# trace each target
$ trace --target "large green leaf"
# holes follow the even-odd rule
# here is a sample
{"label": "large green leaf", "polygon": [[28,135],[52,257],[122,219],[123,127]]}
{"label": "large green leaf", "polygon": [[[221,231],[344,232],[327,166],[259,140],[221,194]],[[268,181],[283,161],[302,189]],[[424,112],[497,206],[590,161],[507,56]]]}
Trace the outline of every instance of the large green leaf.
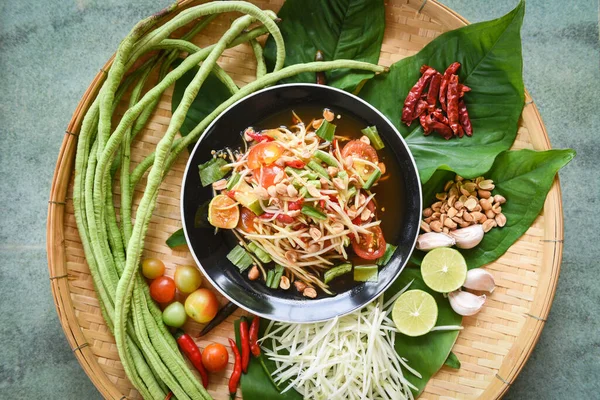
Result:
{"label": "large green leaf", "polygon": [[[575,151],[570,149],[562,150],[551,150],[540,152],[525,150],[507,151],[499,154],[489,172],[482,174],[487,178],[493,180],[496,186],[493,193],[503,195],[506,199],[506,203],[502,205],[502,213],[507,217],[507,224],[502,228],[494,228],[485,235],[481,243],[475,248],[468,250],[460,250],[465,257],[469,268],[476,268],[489,263],[497,259],[517,240],[525,233],[539,214],[544,204],[546,196],[552,185],[557,172],[575,156]],[[441,191],[446,179],[433,179],[424,186],[424,192],[433,193]],[[411,260],[419,265],[425,253],[416,250]]]}
{"label": "large green leaf", "polygon": [[[366,83],[359,95],[383,112],[399,130],[406,140],[417,162],[422,182],[427,182],[437,169],[453,170],[464,176],[476,176],[488,170],[497,154],[510,148],[515,138],[519,119],[524,103],[524,89],[522,77],[522,60],[520,31],[526,5],[522,1],[514,10],[500,19],[474,24],[445,33],[431,42],[417,54],[393,64],[389,73],[375,77]],[[425,63],[442,72],[454,61],[460,61],[459,80],[473,89],[465,97],[473,127],[473,136],[446,140],[436,134],[425,137],[417,119],[409,128],[400,122],[402,108],[406,95],[420,76],[419,69]]]}
{"label": "large green leaf", "polygon": [[[231,96],[229,89],[211,72],[208,76],[190,107],[180,130],[181,135],[185,136],[191,132],[197,125],[217,107]],[[184,92],[191,82],[198,71],[198,67],[194,67],[183,75],[180,79],[176,81],[173,93],[171,106],[172,112],[175,112],[183,97]]]}
{"label": "large green leaf", "polygon": [[[327,61],[338,59],[350,59],[374,63],[378,62],[385,25],[385,13],[383,0],[287,0],[277,14],[283,20],[279,25],[285,42],[286,52],[285,66],[313,61],[317,50],[322,50]],[[372,77],[372,73],[335,70],[326,73],[327,84],[346,90],[352,91],[363,80]],[[275,61],[275,43],[269,36],[264,52],[268,67],[273,68]],[[315,82],[315,73],[305,73],[285,80],[284,82]]]}
{"label": "large green leaf", "polygon": [[[396,336],[395,348],[399,355],[407,359],[408,364],[422,375],[421,379],[404,370],[404,376],[419,389],[419,394],[421,393],[429,380],[445,363],[458,336],[459,331],[434,331],[420,337],[411,337],[400,334]],[[438,306],[438,317],[436,325],[461,325],[462,317],[454,312],[450,306],[448,299],[441,294],[433,291],[423,282],[419,268],[406,268],[385,293],[386,299],[391,297],[410,282],[414,280],[409,289],[419,289],[430,293],[435,299]]]}

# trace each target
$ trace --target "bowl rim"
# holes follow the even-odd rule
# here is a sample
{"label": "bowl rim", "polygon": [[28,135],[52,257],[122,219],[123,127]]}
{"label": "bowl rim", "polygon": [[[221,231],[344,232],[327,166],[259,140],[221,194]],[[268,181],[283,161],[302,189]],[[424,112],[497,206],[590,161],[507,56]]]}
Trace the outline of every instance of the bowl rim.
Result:
{"label": "bowl rim", "polygon": [[330,317],[301,322],[289,319],[275,319],[271,315],[257,312],[243,305],[223,291],[205,270],[195,254],[189,237],[184,214],[184,201],[185,181],[191,165],[192,160],[201,142],[205,136],[220,119],[239,104],[249,99],[262,93],[274,90],[280,90],[287,87],[314,87],[326,90],[331,90],[350,97],[356,100],[372,110],[382,118],[389,126],[402,142],[406,149],[415,171],[418,185],[418,202],[419,222],[422,218],[422,210],[423,206],[422,187],[418,167],[413,155],[408,145],[405,140],[391,121],[379,110],[361,98],[354,94],[341,89],[325,85],[310,83],[289,83],[285,84],[279,84],[265,88],[252,93],[240,99],[221,112],[204,130],[191,151],[185,168],[183,174],[180,196],[180,212],[183,230],[187,245],[194,260],[203,273],[204,276],[219,293],[242,309],[254,315],[270,320],[286,323],[314,323],[323,322],[342,317],[364,307],[381,296],[392,284],[398,277],[406,267],[415,249],[417,239],[421,230],[417,228],[411,249],[398,271],[375,295],[369,302],[355,306],[341,313]]}

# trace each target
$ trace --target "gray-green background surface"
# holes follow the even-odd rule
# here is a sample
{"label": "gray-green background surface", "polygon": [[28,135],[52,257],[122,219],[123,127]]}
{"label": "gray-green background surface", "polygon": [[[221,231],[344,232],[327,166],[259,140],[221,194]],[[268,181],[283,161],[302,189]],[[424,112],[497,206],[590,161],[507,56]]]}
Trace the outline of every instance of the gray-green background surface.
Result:
{"label": "gray-green background surface", "polygon": [[[0,0],[0,398],[96,399],[101,397],[78,364],[68,345],[58,321],[49,287],[45,247],[45,228],[49,190],[58,151],[72,113],[91,80],[135,22],[167,5],[170,1],[68,0]],[[544,119],[553,147],[577,149],[578,156],[560,174],[563,193],[565,225],[565,245],[561,276],[552,310],[536,350],[506,396],[511,399],[583,399],[600,398],[600,327],[598,316],[600,309],[598,209],[600,205],[599,124],[599,75],[598,1],[530,0],[527,4],[523,33],[524,80]],[[446,4],[473,22],[499,17],[517,4],[516,0],[477,1],[473,0],[443,0]]]}

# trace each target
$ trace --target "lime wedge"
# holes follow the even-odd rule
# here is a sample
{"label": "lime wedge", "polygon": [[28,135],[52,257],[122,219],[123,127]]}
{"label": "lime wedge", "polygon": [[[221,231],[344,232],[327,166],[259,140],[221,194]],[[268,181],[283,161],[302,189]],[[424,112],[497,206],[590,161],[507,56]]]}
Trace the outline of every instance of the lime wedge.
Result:
{"label": "lime wedge", "polygon": [[427,253],[421,264],[421,271],[424,282],[434,291],[444,293],[448,293],[458,289],[463,285],[466,279],[467,271],[466,261],[459,251],[449,248],[437,248]]}
{"label": "lime wedge", "polygon": [[239,208],[234,200],[225,195],[218,195],[212,199],[209,205],[208,220],[210,224],[216,227],[226,229],[232,229],[236,227],[238,223],[240,213]]}
{"label": "lime wedge", "polygon": [[438,310],[436,302],[432,295],[422,290],[411,290],[404,293],[395,301],[392,312],[392,318],[396,326],[400,332],[408,336],[414,337],[423,335],[429,332],[436,324],[438,314]]}

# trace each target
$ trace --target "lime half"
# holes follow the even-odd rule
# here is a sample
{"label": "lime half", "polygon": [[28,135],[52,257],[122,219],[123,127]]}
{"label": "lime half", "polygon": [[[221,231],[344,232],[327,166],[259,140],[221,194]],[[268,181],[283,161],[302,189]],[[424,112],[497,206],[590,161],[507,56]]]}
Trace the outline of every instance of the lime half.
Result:
{"label": "lime half", "polygon": [[438,308],[435,300],[431,294],[421,290],[411,290],[404,293],[395,301],[392,312],[392,318],[396,326],[400,332],[408,336],[414,337],[423,335],[429,332],[436,324],[438,313]]}
{"label": "lime half", "polygon": [[458,289],[463,285],[466,279],[467,271],[466,261],[459,251],[449,248],[437,248],[427,253],[421,264],[421,271],[424,282],[434,291],[444,293],[448,293]]}

